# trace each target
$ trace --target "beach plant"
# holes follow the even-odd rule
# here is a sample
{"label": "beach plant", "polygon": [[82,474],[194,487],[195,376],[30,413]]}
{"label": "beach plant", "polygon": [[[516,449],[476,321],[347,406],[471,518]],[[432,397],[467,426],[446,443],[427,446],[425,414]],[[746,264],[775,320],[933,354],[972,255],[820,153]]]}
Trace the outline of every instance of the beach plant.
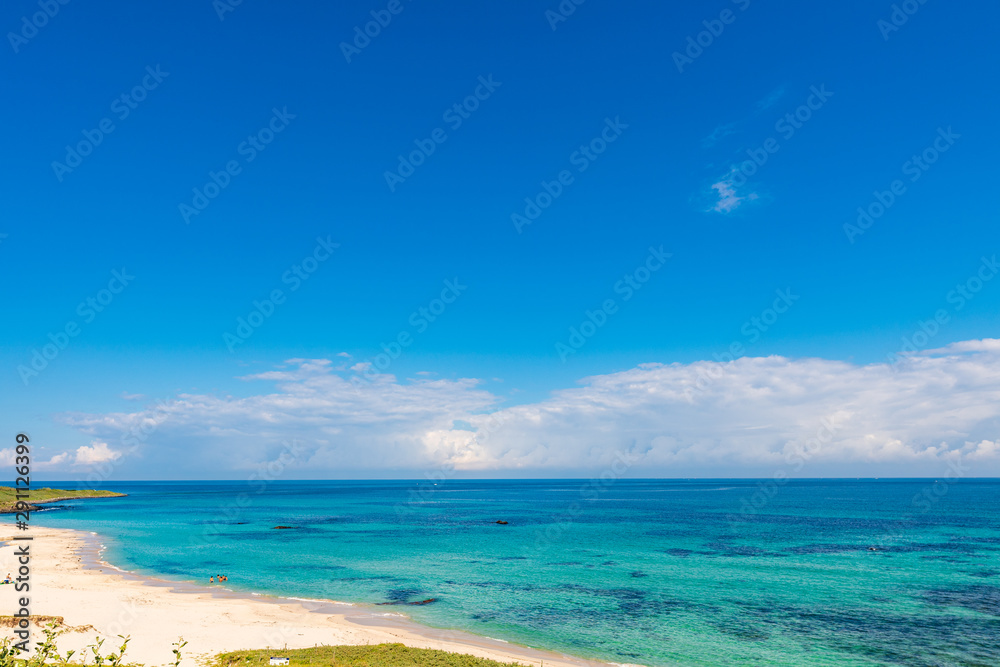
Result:
{"label": "beach plant", "polygon": [[94,657],[94,665],[99,667],[104,665],[105,659],[101,654],[101,649],[105,640],[105,639],[98,637],[95,640],[95,644],[88,645],[87,648],[91,649]]}
{"label": "beach plant", "polygon": [[188,642],[184,641],[183,637],[179,637],[178,641],[172,644],[173,647],[172,651],[175,657],[175,661],[173,663],[174,667],[179,667],[182,660],[181,650],[186,646]]}
{"label": "beach plant", "polygon": [[[93,656],[93,664],[98,667],[102,667],[106,664],[110,667],[122,667],[124,657],[128,644],[131,640],[131,635],[118,635],[122,642],[117,653],[113,652],[104,657],[101,652],[105,639],[99,637],[95,638],[95,643],[87,646],[91,651]],[[65,662],[69,663],[73,652],[68,652]],[[58,650],[54,654],[59,657]]]}
{"label": "beach plant", "polygon": [[123,640],[118,652],[119,653],[112,653],[107,656],[107,659],[110,667],[121,667],[122,661],[123,658],[130,640],[130,635],[125,636],[121,635],[116,635]]}
{"label": "beach plant", "polygon": [[19,660],[18,657],[22,650],[13,643],[11,637],[4,637],[0,642],[0,667],[14,667]]}
{"label": "beach plant", "polygon": [[62,634],[62,630],[57,630],[58,625],[54,622],[50,622],[43,627],[44,641],[36,645],[35,654],[25,662],[27,667],[41,667],[46,664],[51,656],[55,656],[58,660],[61,657],[58,651],[56,640]]}

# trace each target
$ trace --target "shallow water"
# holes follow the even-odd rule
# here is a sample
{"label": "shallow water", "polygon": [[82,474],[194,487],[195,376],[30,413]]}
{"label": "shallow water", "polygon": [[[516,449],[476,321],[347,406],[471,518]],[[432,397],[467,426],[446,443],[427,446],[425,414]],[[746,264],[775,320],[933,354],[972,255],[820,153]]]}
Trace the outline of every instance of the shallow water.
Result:
{"label": "shallow water", "polygon": [[[128,493],[128,498],[69,502],[31,517],[37,525],[93,530],[106,538],[108,560],[119,567],[161,577],[207,583],[210,574],[228,573],[228,587],[242,591],[363,603],[397,603],[379,610],[404,612],[419,622],[612,662],[657,665],[1000,665],[1000,480],[805,480],[778,484],[744,480],[608,480],[385,482],[207,482],[113,484],[106,487]],[[420,606],[405,604],[430,598],[436,602]]]}

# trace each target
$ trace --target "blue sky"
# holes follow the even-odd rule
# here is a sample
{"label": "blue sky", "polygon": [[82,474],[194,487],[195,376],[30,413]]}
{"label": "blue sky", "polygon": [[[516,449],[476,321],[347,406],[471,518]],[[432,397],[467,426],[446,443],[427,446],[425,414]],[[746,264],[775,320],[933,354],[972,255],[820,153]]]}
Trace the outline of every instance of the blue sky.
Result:
{"label": "blue sky", "polygon": [[[646,364],[714,362],[734,345],[746,359],[780,355],[792,367],[816,358],[858,369],[883,362],[942,308],[947,317],[917,352],[996,336],[1000,280],[959,303],[948,296],[1000,249],[995,215],[996,108],[996,5],[912,4],[894,15],[893,3],[853,2],[819,5],[736,2],[434,5],[417,1],[284,5],[247,0],[235,7],[201,0],[152,7],[122,2],[52,4],[44,21],[39,3],[17,0],[4,10],[7,143],[0,253],[7,321],[0,350],[2,417],[8,431],[29,431],[54,458],[51,475],[82,475],[101,458],[116,461],[116,478],[199,474],[162,452],[222,451],[205,419],[186,413],[183,428],[158,430],[127,456],[115,442],[124,421],[182,394],[230,401],[286,393],[313,377],[242,379],[279,370],[288,359],[327,359],[346,382],[402,333],[413,340],[378,376],[391,384],[371,401],[396,416],[402,391],[459,387],[469,377],[486,397],[453,414],[442,397],[441,410],[400,432],[359,431],[351,442],[423,451],[388,471],[337,459],[333,423],[320,435],[300,429],[311,417],[288,413],[287,430],[327,453],[311,462],[326,474],[408,474],[447,459],[463,470],[536,474],[577,470],[569,459],[481,457],[464,468],[462,450],[435,459],[426,434],[496,409],[541,409],[595,377],[622,377]],[[685,464],[659,457],[636,474],[738,474],[708,455]],[[228,346],[224,336],[277,288],[284,300],[244,342]],[[941,431],[951,447],[1000,438],[988,409],[965,426]],[[640,435],[611,424],[601,453],[673,435],[672,420]],[[69,322],[80,330],[36,376],[20,371]],[[90,321],[78,308],[123,271],[135,277]],[[896,181],[899,194],[862,234],[844,229]],[[421,145],[435,148],[403,181],[388,185],[386,174]],[[876,459],[845,455],[814,467],[813,474],[866,470]],[[448,280],[464,286],[424,330],[418,309],[435,307]],[[528,225],[515,222],[547,184],[558,196]],[[114,128],[70,171],[66,149],[92,140],[101,126]],[[225,186],[197,215],[184,214],[215,173]],[[345,57],[345,47],[374,15],[389,23]],[[330,255],[295,289],[287,271],[318,255]],[[609,299],[614,304],[591,337],[572,336]],[[546,434],[520,434],[517,447],[555,442]],[[758,456],[745,470],[768,474],[774,463]],[[670,256],[647,275],[650,247]],[[780,449],[799,436],[781,431],[766,446]],[[969,352],[991,369],[992,347]],[[276,427],[260,456],[288,434]],[[215,462],[216,477],[245,474]],[[927,150],[934,161],[922,168],[910,161]],[[649,279],[629,292],[625,276]],[[600,469],[600,456],[578,469]]]}

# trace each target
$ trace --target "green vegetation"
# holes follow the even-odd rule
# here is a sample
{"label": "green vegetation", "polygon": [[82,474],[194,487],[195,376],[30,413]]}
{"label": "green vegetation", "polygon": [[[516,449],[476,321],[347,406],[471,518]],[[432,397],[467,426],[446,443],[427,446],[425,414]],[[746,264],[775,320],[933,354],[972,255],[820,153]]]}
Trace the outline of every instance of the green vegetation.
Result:
{"label": "green vegetation", "polygon": [[410,648],[400,643],[356,646],[323,646],[312,648],[289,650],[262,650],[242,651],[220,654],[215,661],[212,667],[250,667],[267,666],[271,656],[289,658],[289,667],[318,667],[322,666],[341,667],[513,667],[519,663],[504,663],[468,655],[428,649]]}
{"label": "green vegetation", "polygon": [[[77,667],[87,664],[86,653],[79,662],[71,662],[76,651],[69,651],[63,654],[57,649],[56,639],[67,630],[59,628],[60,622],[53,621],[47,624],[43,630],[45,641],[37,643],[31,655],[26,659],[17,657],[25,651],[26,640],[19,644],[9,637],[0,638],[0,667]],[[122,642],[117,652],[105,654],[101,651],[105,640],[97,637],[95,643],[87,646],[91,654],[91,663],[97,667],[142,667],[123,662],[125,651],[130,640],[129,636],[118,635]],[[174,644],[176,660],[174,667],[180,666],[180,650],[186,643],[181,639]],[[22,629],[27,626],[17,625]]]}
{"label": "green vegetation", "polygon": [[[521,667],[518,663],[504,663],[472,656],[436,650],[412,648],[398,643],[358,646],[321,646],[312,648],[288,650],[269,649],[241,651],[219,654],[210,667],[246,667],[267,666],[271,656],[288,657],[292,667]],[[117,651],[103,653],[104,639],[98,638],[73,662],[75,651],[60,652],[56,643],[57,638],[66,631],[82,631],[93,627],[69,628],[63,625],[61,617],[47,617],[53,619],[42,629],[46,640],[38,643],[30,657],[26,659],[18,657],[24,650],[9,637],[0,638],[0,667],[81,667],[88,664],[97,667],[143,667],[123,661],[131,636],[117,635],[121,641]],[[174,657],[173,667],[179,667],[182,660],[182,650],[187,644],[182,637],[172,644]],[[44,618],[34,616],[32,620]]]}
{"label": "green vegetation", "polygon": [[[28,492],[28,499],[23,499],[27,504],[27,509],[37,509],[38,505],[60,501],[85,498],[96,498],[119,497],[127,494],[101,490],[68,490],[48,488],[33,489]],[[11,513],[24,510],[17,510],[17,496],[18,490],[12,487],[0,486],[0,513]],[[24,495],[23,488],[21,494]]]}

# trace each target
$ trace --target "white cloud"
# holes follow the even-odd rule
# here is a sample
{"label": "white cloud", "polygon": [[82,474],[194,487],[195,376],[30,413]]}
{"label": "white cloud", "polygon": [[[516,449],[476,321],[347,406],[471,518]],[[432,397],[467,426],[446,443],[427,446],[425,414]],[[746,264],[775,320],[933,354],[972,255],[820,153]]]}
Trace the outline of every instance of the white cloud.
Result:
{"label": "white cloud", "polygon": [[[245,377],[246,382],[276,382],[275,391],[244,397],[183,395],[157,409],[158,427],[138,451],[147,465],[182,467],[178,461],[219,472],[247,470],[273,458],[281,442],[300,441],[306,454],[288,466],[288,476],[347,475],[352,470],[411,470],[448,464],[467,471],[601,470],[617,452],[628,451],[634,459],[633,474],[666,476],[688,470],[747,469],[758,473],[786,468],[798,452],[808,452],[806,467],[791,472],[818,477],[847,466],[854,470],[918,467],[931,470],[958,457],[1000,472],[1000,346],[993,341],[962,342],[916,358],[895,373],[885,364],[860,365],[823,359],[743,358],[730,363],[646,364],[622,372],[585,378],[578,387],[561,390],[541,402],[496,410],[501,400],[470,379],[444,380],[419,379],[403,384],[390,374],[354,384],[349,373],[340,373],[326,360],[302,360],[287,369]],[[61,419],[106,444],[154,418],[151,413],[65,414]]]}
{"label": "white cloud", "polygon": [[141,394],[134,394],[123,391],[120,395],[121,398],[128,401],[139,401],[145,399],[145,395]]}
{"label": "white cloud", "polygon": [[47,466],[58,466],[69,460],[70,454],[66,452],[62,453],[54,456],[48,461],[43,463],[42,465]]}
{"label": "white cloud", "polygon": [[[37,460],[32,463],[32,467],[36,469],[42,469],[50,467],[57,467],[66,462],[70,457],[70,453],[64,452],[53,456],[48,460]],[[17,464],[16,460],[20,456],[14,448],[0,450],[0,465],[13,468]]]}
{"label": "white cloud", "polygon": [[121,454],[111,449],[107,443],[95,440],[91,442],[91,446],[82,446],[77,448],[74,463],[77,465],[91,465],[113,461],[120,458]]}
{"label": "white cloud", "polygon": [[920,354],[925,355],[937,355],[951,353],[978,352],[1000,352],[1000,339],[983,339],[981,340],[975,340],[956,342],[944,348],[939,348],[922,351]]}
{"label": "white cloud", "polygon": [[717,199],[710,210],[720,213],[729,213],[733,211],[746,201],[750,201],[758,199],[758,194],[752,192],[744,195],[738,194],[736,185],[733,177],[736,171],[734,167],[731,173],[717,182],[711,185],[711,189],[715,190],[715,195]]}

